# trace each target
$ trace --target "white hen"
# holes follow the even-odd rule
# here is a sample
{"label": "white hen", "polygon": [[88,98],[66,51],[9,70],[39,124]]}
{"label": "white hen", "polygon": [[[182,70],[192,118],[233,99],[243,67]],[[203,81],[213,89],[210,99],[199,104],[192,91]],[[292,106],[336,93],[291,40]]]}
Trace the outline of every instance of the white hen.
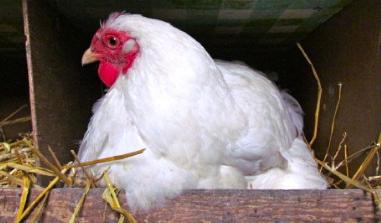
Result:
{"label": "white hen", "polygon": [[106,95],[97,102],[93,109],[94,113],[80,148],[80,160],[84,161],[122,154],[142,148],[147,148],[144,153],[135,157],[109,164],[99,165],[93,168],[97,173],[109,166],[112,179],[114,183],[125,190],[129,205],[134,209],[146,209],[166,198],[178,195],[183,189],[204,188],[302,189],[323,189],[327,187],[326,182],[320,174],[312,155],[302,137],[302,111],[297,102],[289,95],[281,92],[261,73],[252,69],[245,65],[213,60],[202,46],[187,34],[162,21],[131,14],[112,14],[108,20],[95,34],[90,49],[84,54],[83,63],[100,60],[99,75],[106,85],[111,86]]}

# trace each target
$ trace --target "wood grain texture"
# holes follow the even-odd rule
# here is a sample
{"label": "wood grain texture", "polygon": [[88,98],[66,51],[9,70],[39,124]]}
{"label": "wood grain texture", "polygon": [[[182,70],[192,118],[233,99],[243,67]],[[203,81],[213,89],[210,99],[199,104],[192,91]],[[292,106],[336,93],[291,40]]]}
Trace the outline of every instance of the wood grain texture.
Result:
{"label": "wood grain texture", "polygon": [[[331,122],[337,100],[338,90],[337,83],[343,83],[342,98],[336,121],[335,132],[332,143],[331,157],[335,152],[344,132],[348,135],[346,143],[350,154],[363,148],[375,141],[380,133],[381,119],[381,84],[381,39],[380,35],[381,25],[381,0],[362,0],[360,1],[353,1],[350,5],[317,29],[302,42],[306,51],[310,56],[320,76],[323,88],[322,110],[320,116],[318,139],[314,148],[321,148],[316,150],[316,155],[321,158],[325,155],[330,133]],[[312,129],[314,111],[315,107],[316,84],[309,67],[298,51],[299,57],[294,57],[300,62],[295,65],[299,68],[294,73],[304,77],[301,81],[295,81],[295,89],[302,98],[301,102],[306,114],[306,129]],[[361,158],[353,161],[350,168],[354,173],[363,159]],[[369,169],[375,170],[376,165]],[[302,72],[300,68],[306,68]],[[338,160],[343,159],[339,156]]]}
{"label": "wood grain texture", "polygon": [[[232,222],[380,222],[380,213],[374,205],[370,195],[360,190],[353,190],[295,190],[291,191],[267,190],[190,190],[175,198],[170,200],[158,208],[145,212],[138,211],[135,215],[139,222]],[[47,206],[40,222],[53,223],[68,222],[77,202],[83,193],[83,189],[76,188],[55,189],[51,192]],[[76,222],[116,222],[118,216],[101,200],[102,189],[98,188],[91,190],[86,199],[83,209],[78,217]],[[20,189],[0,189],[0,222],[13,222],[21,193]],[[129,208],[122,193],[120,199],[124,207]],[[39,192],[34,189],[30,201]]]}
{"label": "wood grain texture", "polygon": [[63,163],[73,159],[68,150],[77,148],[79,142],[82,138],[91,113],[91,106],[100,95],[99,83],[95,71],[87,69],[83,69],[80,62],[82,53],[88,45],[89,40],[82,35],[81,31],[76,29],[63,18],[54,8],[49,6],[48,1],[40,0],[23,0],[23,10],[24,24],[26,39],[26,47],[29,83],[30,100],[33,132],[35,144],[43,153],[48,154],[47,147],[51,146]]}

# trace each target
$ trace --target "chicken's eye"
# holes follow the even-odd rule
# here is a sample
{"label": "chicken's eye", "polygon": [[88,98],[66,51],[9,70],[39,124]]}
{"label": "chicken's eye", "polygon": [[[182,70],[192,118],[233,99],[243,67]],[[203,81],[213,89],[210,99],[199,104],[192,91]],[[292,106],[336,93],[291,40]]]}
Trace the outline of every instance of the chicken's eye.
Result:
{"label": "chicken's eye", "polygon": [[108,38],[107,36],[106,43],[108,47],[113,49],[116,48],[116,47],[119,43],[118,37],[117,39],[115,36],[109,36]]}

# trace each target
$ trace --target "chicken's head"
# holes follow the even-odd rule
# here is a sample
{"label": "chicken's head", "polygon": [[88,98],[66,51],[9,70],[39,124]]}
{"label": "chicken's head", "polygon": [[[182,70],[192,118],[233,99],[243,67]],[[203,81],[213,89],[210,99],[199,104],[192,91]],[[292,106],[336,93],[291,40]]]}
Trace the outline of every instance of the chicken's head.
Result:
{"label": "chicken's head", "polygon": [[90,48],[85,51],[82,58],[82,65],[94,62],[99,60],[98,74],[103,83],[108,87],[111,87],[117,79],[120,74],[127,74],[128,71],[133,64],[139,52],[139,46],[135,39],[127,32],[106,27],[102,26],[95,34],[92,40]]}

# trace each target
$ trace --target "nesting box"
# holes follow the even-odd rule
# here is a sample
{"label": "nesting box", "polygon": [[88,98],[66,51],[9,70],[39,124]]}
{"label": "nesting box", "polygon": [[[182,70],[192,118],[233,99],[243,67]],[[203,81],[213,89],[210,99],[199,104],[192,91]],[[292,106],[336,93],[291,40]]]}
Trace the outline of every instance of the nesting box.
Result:
{"label": "nesting box", "polygon": [[43,150],[49,145],[57,151],[63,161],[69,161],[68,148],[76,148],[83,135],[90,116],[91,105],[102,95],[103,90],[96,74],[96,67],[80,67],[80,57],[89,44],[92,36],[99,26],[99,20],[107,18],[109,12],[125,10],[168,21],[191,35],[202,44],[213,57],[228,60],[240,60],[260,70],[276,74],[278,85],[286,89],[299,100],[305,112],[305,130],[307,138],[311,137],[316,104],[317,87],[309,66],[294,44],[299,40],[311,58],[319,74],[323,88],[323,93],[317,144],[314,147],[319,158],[324,154],[328,143],[331,122],[338,94],[338,84],[343,83],[342,98],[336,121],[334,143],[341,139],[343,133],[347,132],[348,147],[352,151],[363,148],[376,139],[380,131],[381,122],[380,63],[379,31],[381,26],[380,19],[380,1],[355,1],[338,0],[332,1],[223,1],[210,1],[115,1],[111,3],[104,1],[83,1],[79,2],[65,1],[46,2],[42,1],[25,1],[23,8],[28,66],[29,86],[33,132],[38,146]]}
{"label": "nesting box", "polygon": [[[314,146],[316,155],[321,158],[325,153],[331,133],[332,118],[334,114],[338,95],[338,84],[342,84],[342,90],[340,107],[336,115],[336,126],[332,143],[336,145],[342,138],[342,133],[347,132],[347,144],[350,152],[362,149],[377,139],[381,129],[381,54],[380,50],[381,14],[381,0],[315,0],[311,1],[297,0],[223,0],[193,1],[177,0],[155,1],[71,1],[67,0],[47,1],[23,1],[16,1],[9,1],[9,10],[14,10],[19,4],[20,11],[11,15],[4,8],[0,9],[5,21],[0,23],[0,45],[2,81],[1,86],[2,93],[0,114],[6,114],[20,104],[30,102],[31,126],[24,125],[17,128],[24,130],[32,128],[35,142],[43,153],[50,145],[63,162],[71,160],[68,150],[77,147],[84,133],[91,114],[91,105],[103,95],[104,90],[96,75],[96,66],[81,67],[80,61],[83,51],[89,46],[92,35],[98,28],[100,19],[106,19],[109,12],[126,10],[131,13],[137,13],[167,21],[188,33],[201,43],[214,58],[229,60],[240,60],[257,69],[270,73],[281,88],[287,89],[301,104],[305,112],[305,132],[307,138],[311,138],[316,105],[317,86],[309,65],[296,47],[296,42],[300,42],[310,57],[318,72],[323,89],[317,141]],[[26,35],[26,54],[20,44]]]}

